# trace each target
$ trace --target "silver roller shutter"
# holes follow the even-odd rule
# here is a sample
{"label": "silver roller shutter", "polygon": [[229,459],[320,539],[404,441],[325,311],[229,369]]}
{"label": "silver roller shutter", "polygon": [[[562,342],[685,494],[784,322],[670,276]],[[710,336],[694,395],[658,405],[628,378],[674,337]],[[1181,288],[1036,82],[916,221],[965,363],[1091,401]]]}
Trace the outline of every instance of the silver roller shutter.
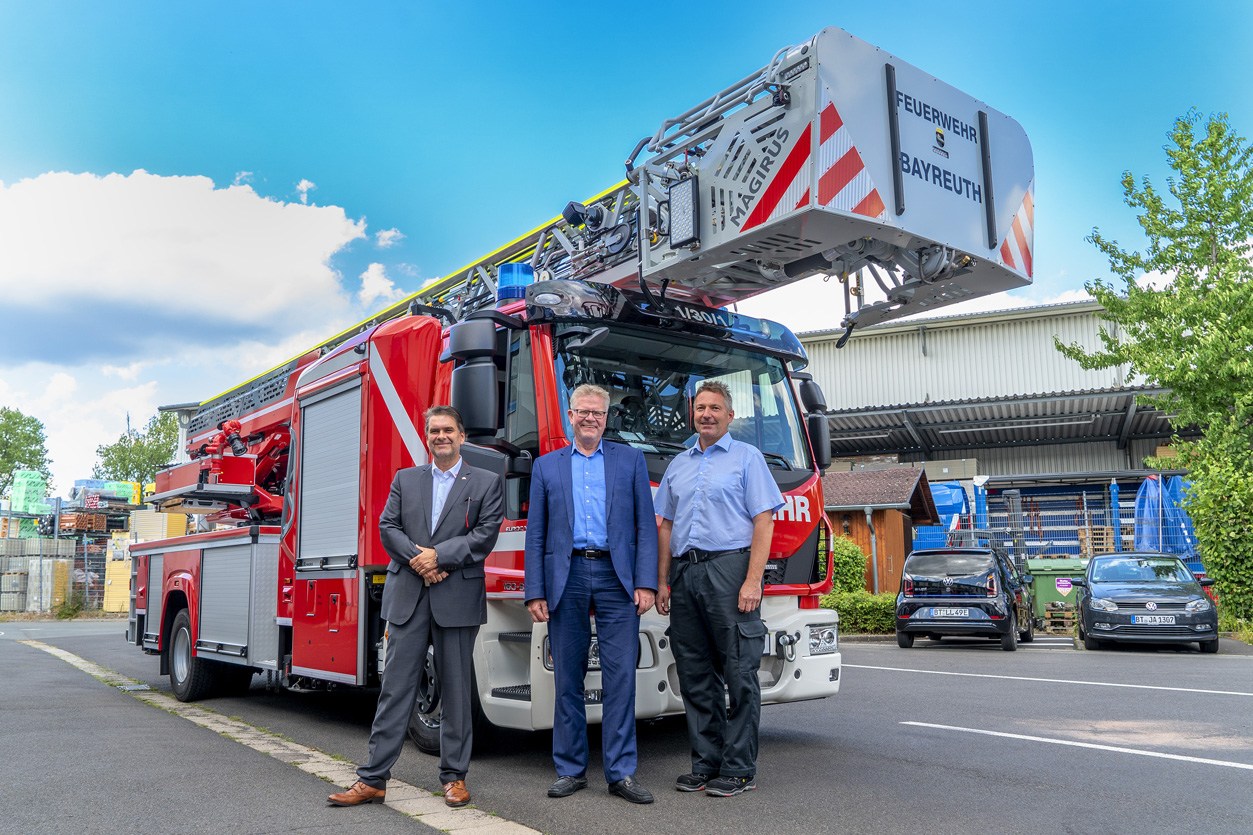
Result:
{"label": "silver roller shutter", "polygon": [[350,387],[302,404],[302,420],[298,557],[300,561],[327,558],[338,564],[357,554],[360,484],[360,443],[362,408],[360,382],[356,380]]}

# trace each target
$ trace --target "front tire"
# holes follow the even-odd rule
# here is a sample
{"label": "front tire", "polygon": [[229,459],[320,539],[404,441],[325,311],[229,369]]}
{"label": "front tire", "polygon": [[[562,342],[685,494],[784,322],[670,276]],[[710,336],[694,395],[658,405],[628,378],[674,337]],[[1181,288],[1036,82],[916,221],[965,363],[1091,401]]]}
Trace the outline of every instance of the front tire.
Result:
{"label": "front tire", "polygon": [[914,643],[914,635],[898,631],[896,635],[898,647],[907,649],[912,647]]}
{"label": "front tire", "polygon": [[172,691],[178,700],[184,702],[196,701],[212,693],[217,688],[219,668],[215,662],[193,656],[189,611],[183,608],[174,619],[169,638],[169,673]]}
{"label": "front tire", "polygon": [[1219,639],[1215,639],[1211,641],[1200,642],[1200,652],[1208,654],[1214,654],[1218,652],[1219,648]]}
{"label": "front tire", "polygon": [[1083,642],[1085,650],[1100,650],[1103,646],[1103,642],[1093,637],[1091,634],[1085,633],[1083,637]]}
{"label": "front tire", "polygon": [[1009,629],[1001,637],[1001,648],[1005,651],[1015,651],[1017,648],[1017,641],[1018,635],[1017,630],[1016,617],[1011,614],[1010,618]]}

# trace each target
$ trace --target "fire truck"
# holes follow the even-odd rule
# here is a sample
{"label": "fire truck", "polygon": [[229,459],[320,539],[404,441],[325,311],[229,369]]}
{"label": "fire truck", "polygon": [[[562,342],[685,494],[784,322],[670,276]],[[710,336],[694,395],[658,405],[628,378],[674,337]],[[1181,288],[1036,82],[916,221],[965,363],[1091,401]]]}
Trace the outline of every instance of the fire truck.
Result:
{"label": "fire truck", "polygon": [[[246,689],[258,672],[271,684],[296,689],[376,685],[382,672],[387,626],[378,613],[388,565],[377,524],[396,470],[428,462],[421,416],[434,403],[458,408],[469,434],[463,457],[503,478],[507,508],[498,541],[484,565],[489,613],[474,650],[475,721],[524,730],[552,727],[555,689],[545,624],[533,624],[525,608],[524,551],[530,471],[535,458],[570,443],[568,393],[583,382],[600,385],[612,394],[605,437],[642,451],[655,485],[671,459],[694,442],[691,402],[702,380],[724,381],[734,394],[733,436],[759,447],[786,501],[776,516],[761,613],[769,631],[760,670],[763,704],[829,697],[840,689],[838,614],[818,606],[829,587],[831,522],[825,517],[820,477],[831,458],[825,398],[808,373],[803,345],[783,324],[736,313],[735,302],[822,273],[843,287],[843,344],[858,327],[1031,283],[1034,168],[1028,138],[1015,120],[840,29],[828,28],[803,43],[779,50],[764,67],[664,123],[629,153],[624,181],[584,202],[570,202],[559,216],[305,353],[181,414],[182,461],[159,472],[151,502],[163,511],[197,515],[201,533],[133,546],[129,642],[156,656],[181,700]],[[656,717],[683,712],[665,618],[652,611],[640,620],[636,715]],[[439,678],[429,658],[409,731],[422,750],[438,751]],[[599,722],[602,693],[595,649],[586,687],[588,719]]]}

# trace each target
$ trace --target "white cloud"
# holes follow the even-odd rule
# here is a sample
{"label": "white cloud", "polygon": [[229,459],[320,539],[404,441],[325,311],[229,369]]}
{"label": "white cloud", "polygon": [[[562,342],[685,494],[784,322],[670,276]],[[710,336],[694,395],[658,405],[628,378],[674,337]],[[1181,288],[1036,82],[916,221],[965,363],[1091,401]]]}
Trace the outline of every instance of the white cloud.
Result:
{"label": "white cloud", "polygon": [[406,237],[405,235],[396,228],[384,230],[375,233],[376,243],[379,248],[388,248],[394,245]]}
{"label": "white cloud", "polygon": [[0,188],[0,297],[5,299],[10,365],[39,359],[81,363],[95,356],[118,368],[153,354],[166,357],[184,346],[227,344],[249,336],[279,339],[296,328],[308,327],[310,310],[331,319],[351,304],[329,259],[354,239],[366,237],[365,222],[349,220],[341,208],[310,206],[265,199],[248,186],[217,187],[206,177],[163,177],[137,171],[130,175],[49,173]]}
{"label": "white cloud", "polygon": [[307,205],[308,201],[308,192],[317,188],[314,183],[306,179],[303,179],[297,184],[296,189],[300,194],[301,203]]}
{"label": "white cloud", "polygon": [[394,283],[386,274],[384,265],[376,262],[370,264],[366,271],[360,275],[361,285],[357,297],[362,307],[367,307],[380,299],[387,303],[395,302],[405,295],[402,289],[395,287]]}
{"label": "white cloud", "polygon": [[234,181],[234,185],[241,185],[251,183],[253,176],[253,172],[247,171],[240,171],[235,174]]}

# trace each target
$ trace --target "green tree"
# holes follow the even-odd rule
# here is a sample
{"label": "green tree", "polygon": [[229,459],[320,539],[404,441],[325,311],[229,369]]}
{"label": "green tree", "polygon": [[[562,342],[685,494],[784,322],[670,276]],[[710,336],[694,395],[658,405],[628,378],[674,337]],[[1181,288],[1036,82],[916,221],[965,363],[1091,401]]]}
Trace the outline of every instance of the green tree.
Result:
{"label": "green tree", "polygon": [[93,478],[146,483],[153,481],[157,470],[170,463],[173,457],[178,434],[177,419],[173,413],[159,413],[150,419],[144,431],[140,432],[128,427],[115,443],[96,447],[99,463],[93,468]]}
{"label": "green tree", "polygon": [[[1165,149],[1173,174],[1167,178],[1168,195],[1157,191],[1146,176],[1139,184],[1129,171],[1123,175],[1124,201],[1135,210],[1148,243],[1143,252],[1127,250],[1095,229],[1089,240],[1106,255],[1117,281],[1097,280],[1086,285],[1121,331],[1102,329],[1100,351],[1057,342],[1057,348],[1089,370],[1124,364],[1151,384],[1170,390],[1166,395],[1142,399],[1171,415],[1173,429],[1196,425],[1204,434],[1197,440],[1175,441],[1192,483],[1188,509],[1195,523],[1207,572],[1215,578],[1225,610],[1240,617],[1253,617],[1253,404],[1253,264],[1249,259],[1253,232],[1253,146],[1233,131],[1224,113],[1203,120],[1195,110],[1175,122]],[[1154,287],[1144,280],[1145,273],[1161,277]]]}
{"label": "green tree", "polygon": [[42,422],[14,408],[0,407],[0,494],[6,494],[13,483],[14,472],[21,470],[37,470],[47,480],[51,482],[50,461],[46,447],[46,438]]}

